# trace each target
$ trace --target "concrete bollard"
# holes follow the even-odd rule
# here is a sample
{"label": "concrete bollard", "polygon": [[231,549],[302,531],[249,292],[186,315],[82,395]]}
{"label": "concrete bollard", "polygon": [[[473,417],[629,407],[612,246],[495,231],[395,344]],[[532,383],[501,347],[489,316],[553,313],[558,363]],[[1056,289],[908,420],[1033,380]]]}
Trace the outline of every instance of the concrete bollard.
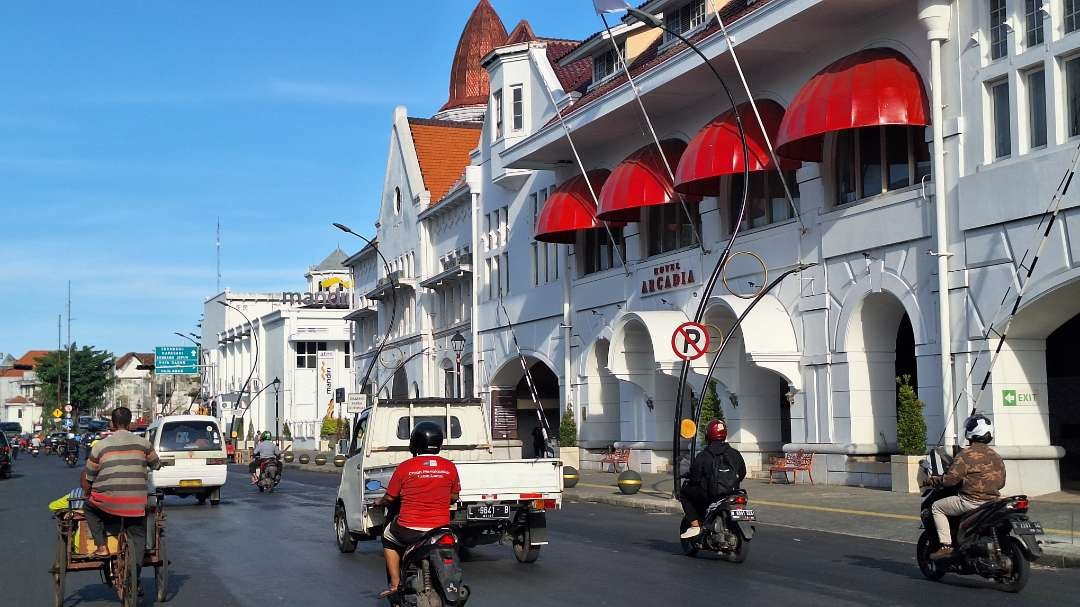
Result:
{"label": "concrete bollard", "polygon": [[563,466],[563,472],[564,488],[573,488],[579,482],[579,471],[572,466]]}
{"label": "concrete bollard", "polygon": [[290,451],[286,451],[283,455],[283,458],[284,462],[289,463],[293,462],[294,458],[294,454]]}
{"label": "concrete bollard", "polygon": [[336,454],[334,458],[333,462],[336,467],[343,467],[346,461],[346,457],[342,454]]}
{"label": "concrete bollard", "polygon": [[310,461],[310,456],[307,454],[301,454],[298,459],[299,463],[302,464],[308,464]]}
{"label": "concrete bollard", "polygon": [[628,470],[619,474],[617,481],[618,487],[623,494],[630,495],[636,494],[640,490],[642,482],[641,476],[636,471]]}
{"label": "concrete bollard", "polygon": [[328,461],[326,455],[320,453],[315,456],[314,462],[317,466],[321,466],[325,465]]}

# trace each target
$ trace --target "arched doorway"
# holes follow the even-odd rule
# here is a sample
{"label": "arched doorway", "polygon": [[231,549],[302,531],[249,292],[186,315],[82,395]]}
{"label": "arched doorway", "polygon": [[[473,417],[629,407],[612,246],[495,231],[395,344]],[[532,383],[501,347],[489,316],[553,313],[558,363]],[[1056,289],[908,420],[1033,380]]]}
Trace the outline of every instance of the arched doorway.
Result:
{"label": "arched doorway", "polygon": [[391,391],[391,398],[398,399],[407,399],[409,396],[409,386],[407,374],[404,366],[400,366],[395,371],[393,377]]}
{"label": "arched doorway", "polygon": [[585,373],[587,380],[587,401],[582,408],[579,433],[581,446],[589,448],[601,448],[609,446],[619,439],[619,382],[609,368],[610,339],[598,338],[585,360]]}
{"label": "arched doorway", "polygon": [[915,345],[916,340],[911,320],[899,299],[888,291],[868,294],[859,302],[848,323],[845,345],[847,358],[847,409],[850,433],[847,440],[863,449],[876,446],[876,452],[890,452],[896,449],[897,391],[897,377],[909,374],[913,386],[918,392],[918,378]]}
{"label": "arched doorway", "polygon": [[1065,448],[1064,457],[1059,461],[1062,490],[1080,490],[1080,368],[1076,361],[1076,346],[1080,341],[1080,313],[1060,326],[1047,337],[1045,358],[1046,364],[1050,443]]}
{"label": "arched doorway", "polygon": [[[537,430],[541,425],[525,374],[519,359],[513,358],[504,363],[492,379],[492,427],[494,440],[521,441],[521,457],[530,458],[535,457],[534,442]],[[525,361],[553,441],[557,439],[560,416],[560,389],[558,377],[546,363],[534,357],[526,355]]]}

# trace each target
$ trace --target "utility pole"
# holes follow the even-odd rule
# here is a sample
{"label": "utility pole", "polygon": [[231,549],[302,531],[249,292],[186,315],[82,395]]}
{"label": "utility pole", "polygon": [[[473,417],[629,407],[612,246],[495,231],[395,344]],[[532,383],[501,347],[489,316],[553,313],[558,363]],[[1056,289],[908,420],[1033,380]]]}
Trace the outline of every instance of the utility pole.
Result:
{"label": "utility pole", "polygon": [[[66,385],[67,395],[65,405],[70,405],[71,401],[71,358],[72,354],[71,349],[71,280],[68,281],[67,304],[67,387]],[[70,412],[66,412],[65,418],[70,419]]]}
{"label": "utility pole", "polygon": [[[59,355],[62,349],[62,314],[58,314],[58,346],[57,353],[58,357],[57,362],[60,363]],[[56,406],[59,407],[61,396],[61,378],[62,376],[59,369],[57,369],[57,389],[56,400],[57,398]]]}
{"label": "utility pole", "polygon": [[216,286],[216,292],[221,293],[221,245],[220,222],[220,217],[218,217],[216,227],[216,279],[217,277]]}

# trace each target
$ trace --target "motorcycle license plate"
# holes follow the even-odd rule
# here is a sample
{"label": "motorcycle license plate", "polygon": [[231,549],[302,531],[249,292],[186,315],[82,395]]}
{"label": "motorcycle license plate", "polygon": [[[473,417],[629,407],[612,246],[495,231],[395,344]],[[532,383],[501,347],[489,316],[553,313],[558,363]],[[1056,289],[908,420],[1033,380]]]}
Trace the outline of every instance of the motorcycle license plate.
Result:
{"label": "motorcycle license plate", "polygon": [[1029,534],[1040,535],[1045,533],[1040,523],[1033,521],[1011,521],[1012,529],[1022,534]]}
{"label": "motorcycle license plate", "polygon": [[197,479],[193,480],[181,480],[179,484],[181,488],[182,487],[202,487],[202,481]]}
{"label": "motorcycle license plate", "polygon": [[744,521],[755,520],[755,511],[751,509],[736,509],[730,511],[731,519],[739,521]]}
{"label": "motorcycle license plate", "polygon": [[467,518],[471,520],[483,520],[506,519],[510,519],[510,509],[508,505],[499,505],[481,504],[479,505],[470,505],[467,509]]}

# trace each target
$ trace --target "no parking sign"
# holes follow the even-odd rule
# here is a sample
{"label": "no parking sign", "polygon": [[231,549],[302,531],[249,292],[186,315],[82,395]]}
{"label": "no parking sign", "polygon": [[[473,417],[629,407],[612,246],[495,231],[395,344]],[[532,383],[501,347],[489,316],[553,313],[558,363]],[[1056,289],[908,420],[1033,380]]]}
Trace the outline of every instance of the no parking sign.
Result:
{"label": "no parking sign", "polygon": [[672,347],[676,356],[683,360],[690,361],[701,357],[708,351],[710,340],[710,334],[704,325],[693,322],[685,322],[678,326],[673,333],[671,341]]}

